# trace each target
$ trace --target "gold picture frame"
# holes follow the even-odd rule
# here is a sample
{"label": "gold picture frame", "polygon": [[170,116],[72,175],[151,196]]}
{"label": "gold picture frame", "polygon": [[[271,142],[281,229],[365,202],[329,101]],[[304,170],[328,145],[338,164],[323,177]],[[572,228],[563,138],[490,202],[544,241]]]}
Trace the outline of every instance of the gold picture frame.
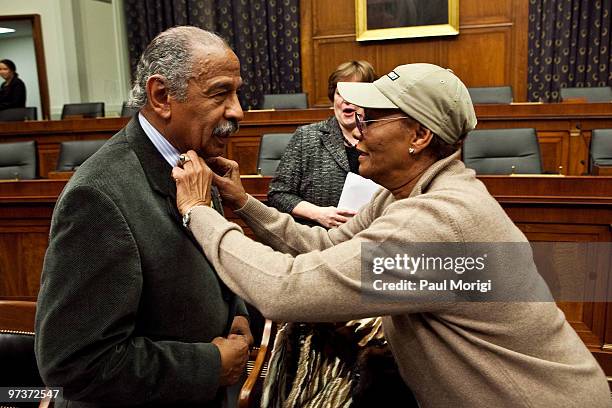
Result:
{"label": "gold picture frame", "polygon": [[356,12],[356,41],[366,41],[390,39],[459,35],[459,0],[355,0]]}

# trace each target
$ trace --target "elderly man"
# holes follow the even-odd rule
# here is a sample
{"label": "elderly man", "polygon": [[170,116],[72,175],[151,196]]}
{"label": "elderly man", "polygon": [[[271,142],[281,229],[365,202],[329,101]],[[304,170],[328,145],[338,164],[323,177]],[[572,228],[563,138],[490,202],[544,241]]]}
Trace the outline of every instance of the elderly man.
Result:
{"label": "elderly man", "polygon": [[139,63],[130,103],[141,110],[130,122],[79,168],[62,193],[53,215],[49,245],[45,258],[36,322],[36,354],[41,375],[47,385],[62,387],[64,399],[55,406],[87,407],[110,406],[221,406],[225,386],[235,383],[244,369],[251,337],[244,304],[220,280],[174,206],[176,191],[170,172],[179,160],[179,152],[192,149],[204,157],[222,155],[225,144],[243,116],[236,94],[241,84],[239,60],[220,37],[194,27],[175,27],[158,35],[145,50]]}
{"label": "elderly man", "polygon": [[[383,329],[403,378],[415,394],[421,407],[610,407],[609,391],[604,373],[551,298],[548,289],[536,270],[528,241],[471,170],[464,166],[457,151],[465,135],[476,126],[476,116],[466,87],[452,72],[431,64],[403,64],[373,83],[338,83],[339,94],[349,102],[365,108],[365,118],[357,117],[360,174],[385,187],[353,219],[332,230],[296,224],[290,216],[269,208],[246,194],[241,186],[236,164],[221,158],[209,161],[223,176],[215,175],[193,151],[188,153],[193,160],[172,172],[177,181],[177,206],[182,213],[191,215],[190,228],[228,286],[260,309],[265,316],[282,321],[341,321],[368,316],[383,316]],[[246,238],[238,228],[204,205],[210,200],[207,187],[213,178],[223,197],[270,248]],[[486,277],[490,286],[454,287],[460,281],[482,285],[481,276]],[[444,257],[445,266],[429,268],[429,261]],[[469,272],[467,257],[473,249],[480,258],[473,258]],[[409,258],[413,261],[409,274],[401,259]],[[378,250],[397,257],[378,258]],[[491,295],[479,291],[493,287]],[[385,291],[382,283],[394,284]]]}

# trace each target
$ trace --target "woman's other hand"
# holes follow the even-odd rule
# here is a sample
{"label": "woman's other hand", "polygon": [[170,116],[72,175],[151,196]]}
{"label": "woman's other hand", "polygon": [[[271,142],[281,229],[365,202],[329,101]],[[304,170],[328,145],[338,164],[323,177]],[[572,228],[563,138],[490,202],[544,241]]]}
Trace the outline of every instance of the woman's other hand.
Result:
{"label": "woman's other hand", "polygon": [[341,209],[331,206],[327,207],[318,207],[313,215],[315,221],[327,228],[337,227],[343,224],[349,220],[356,212],[351,210]]}
{"label": "woman's other hand", "polygon": [[176,183],[177,191],[177,207],[182,216],[191,208],[198,205],[210,205],[211,201],[211,187],[213,172],[204,161],[192,149],[185,154],[188,160],[183,161],[181,167],[178,166],[173,168],[172,175]]}
{"label": "woman's other hand", "polygon": [[350,217],[354,216],[358,212],[352,210],[344,209],[339,209],[333,206],[323,207],[318,206],[306,201],[301,201],[293,210],[291,214],[295,216],[309,219],[314,221],[327,228],[337,227],[348,221]]}
{"label": "woman's other hand", "polygon": [[248,196],[241,182],[238,163],[234,161],[221,157],[214,157],[206,160],[207,164],[214,170],[213,177],[213,183],[218,189],[221,196],[225,203],[233,209],[238,209],[243,207],[248,200]]}

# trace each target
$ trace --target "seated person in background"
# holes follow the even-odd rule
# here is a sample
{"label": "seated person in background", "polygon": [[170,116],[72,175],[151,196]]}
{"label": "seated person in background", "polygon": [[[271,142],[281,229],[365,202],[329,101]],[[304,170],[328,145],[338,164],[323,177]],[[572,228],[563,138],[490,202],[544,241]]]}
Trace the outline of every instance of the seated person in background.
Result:
{"label": "seated person in background", "polygon": [[355,124],[355,112],[362,112],[358,107],[347,102],[338,94],[336,84],[340,82],[373,82],[377,76],[371,64],[365,61],[349,61],[340,64],[328,79],[328,96],[333,105],[334,115],[327,120],[298,128],[289,143],[277,169],[275,178],[271,182],[268,197],[268,203],[280,211],[289,213],[299,219],[304,219],[308,225],[321,225],[327,228],[336,227],[347,221],[347,217],[354,215],[355,211],[336,209],[348,171],[358,173],[358,153],[354,146],[358,143],[352,134]]}
{"label": "seated person in background", "polygon": [[[180,159],[179,150],[194,149],[205,157],[222,154],[230,134],[236,131],[243,114],[236,94],[241,82],[239,60],[221,37],[195,27],[175,27],[161,33],[148,45],[139,61],[129,102],[140,112],[80,167],[65,187],[54,209],[48,249],[45,256],[36,316],[36,360],[45,385],[63,387],[63,401],[57,401],[55,407],[221,407],[225,398],[225,387],[236,383],[244,371],[248,357],[248,344],[252,341],[244,303],[222,283],[174,208],[176,189],[168,174]],[[220,200],[214,199],[213,207],[221,212]]]}
{"label": "seated person in background", "polygon": [[0,60],[0,76],[5,80],[0,87],[0,110],[15,108],[24,108],[26,105],[26,88],[24,83],[18,76],[14,62],[8,59]]}
{"label": "seated person in background", "polygon": [[[373,83],[338,83],[339,94],[347,101],[365,108],[365,117],[357,117],[360,174],[384,186],[358,214],[338,228],[308,227],[297,223],[289,216],[263,204],[244,192],[237,163],[221,158],[208,159],[216,174],[192,151],[188,152],[192,160],[183,168],[174,167],[172,174],[177,183],[177,205],[181,213],[190,215],[189,227],[226,284],[271,320],[331,322],[381,315],[384,332],[405,383],[414,391],[420,407],[476,408],[481,407],[573,407],[610,408],[610,391],[601,367],[554,302],[545,282],[537,271],[528,240],[474,173],[460,161],[460,144],[476,124],[476,115],[466,86],[450,71],[431,64],[410,64],[399,66]],[[246,237],[239,228],[208,207],[211,180],[218,187],[225,203],[239,215],[258,237],[261,243]],[[397,267],[394,258],[405,256],[416,262],[429,245],[432,260],[450,255],[451,267]],[[483,275],[474,270],[458,271],[451,266],[466,259],[465,254],[488,247]],[[469,291],[451,286],[438,288],[441,284],[477,278],[490,278],[492,292]],[[437,287],[420,287],[420,279],[435,283]],[[392,261],[382,272],[374,267],[382,262]],[[412,289],[403,282],[412,282],[421,290]],[[383,282],[395,285],[385,290]],[[308,385],[320,380],[311,377]]]}

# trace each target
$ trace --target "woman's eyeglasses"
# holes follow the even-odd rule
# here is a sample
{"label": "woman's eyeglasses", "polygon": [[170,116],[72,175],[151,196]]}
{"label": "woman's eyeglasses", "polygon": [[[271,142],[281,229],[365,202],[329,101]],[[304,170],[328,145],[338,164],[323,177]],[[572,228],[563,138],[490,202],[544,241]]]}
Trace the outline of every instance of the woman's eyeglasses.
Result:
{"label": "woman's eyeglasses", "polygon": [[367,120],[363,120],[363,117],[356,112],[355,113],[355,118],[356,126],[358,130],[362,136],[364,135],[367,128],[367,123],[371,122],[390,121],[398,120],[402,119],[406,119],[409,117],[405,116],[379,119]]}

